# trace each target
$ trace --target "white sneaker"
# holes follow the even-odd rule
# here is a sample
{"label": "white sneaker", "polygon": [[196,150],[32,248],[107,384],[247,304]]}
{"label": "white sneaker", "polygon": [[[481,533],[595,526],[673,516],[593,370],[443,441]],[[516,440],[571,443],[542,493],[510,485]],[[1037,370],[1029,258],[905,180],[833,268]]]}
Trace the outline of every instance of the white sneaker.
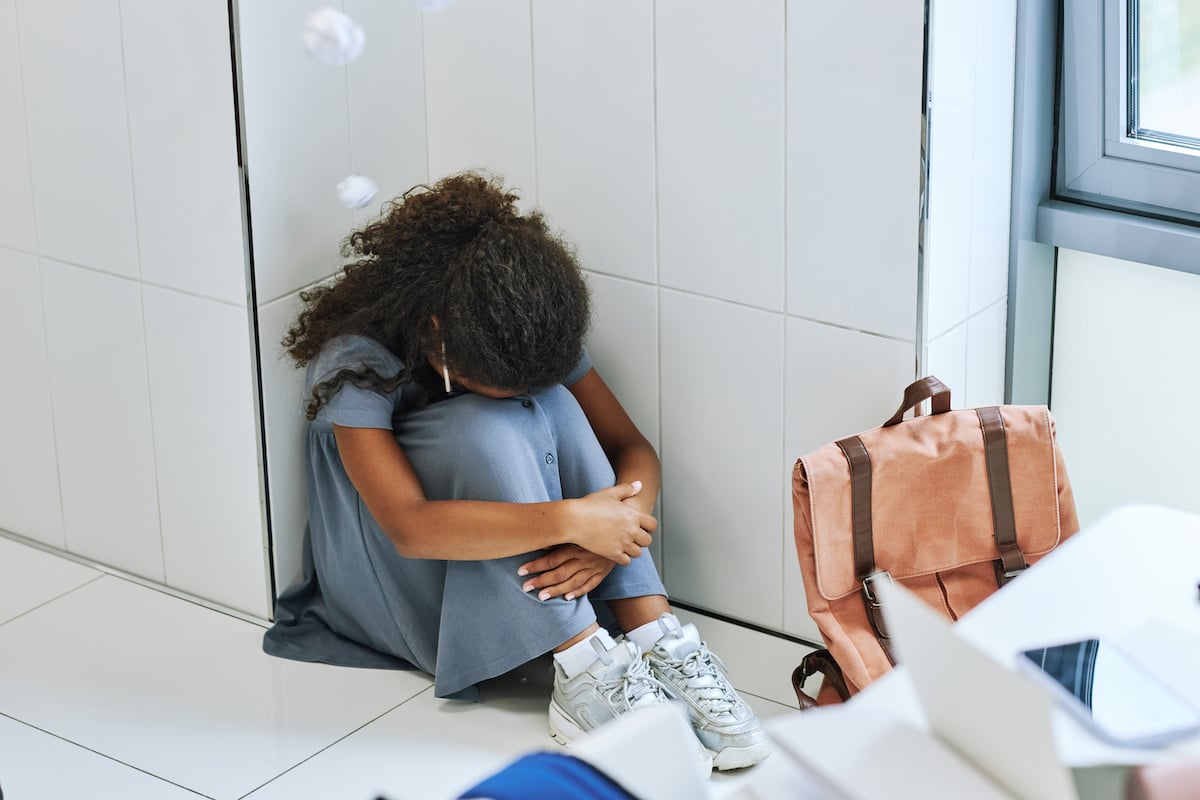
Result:
{"label": "white sneaker", "polygon": [[712,756],[714,768],[720,770],[748,767],[761,761],[771,754],[771,746],[755,713],[740,697],[726,678],[724,666],[700,639],[696,627],[691,624],[680,627],[676,619],[665,614],[658,620],[664,634],[645,656],[651,672],[663,686],[668,696],[686,703],[690,720],[700,742]]}
{"label": "white sneaker", "polygon": [[[565,746],[581,735],[634,709],[670,702],[662,686],[653,676],[636,643],[622,639],[609,650],[594,637],[591,642],[599,658],[586,670],[569,680],[559,663],[554,664],[555,675],[549,711],[549,725],[551,736]],[[707,777],[712,770],[712,759],[704,747],[696,747],[697,766],[703,777]]]}

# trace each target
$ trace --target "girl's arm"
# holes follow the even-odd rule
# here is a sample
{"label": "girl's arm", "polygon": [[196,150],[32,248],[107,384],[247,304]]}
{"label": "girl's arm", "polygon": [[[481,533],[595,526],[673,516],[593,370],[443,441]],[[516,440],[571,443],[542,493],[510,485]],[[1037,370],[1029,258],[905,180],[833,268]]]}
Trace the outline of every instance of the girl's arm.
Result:
{"label": "girl's arm", "polygon": [[[642,488],[638,494],[626,498],[624,502],[648,514],[652,513],[660,488],[660,464],[654,449],[637,428],[597,372],[593,369],[569,388],[579,403],[614,469],[618,483],[641,482]],[[565,545],[521,566],[518,575],[535,575],[522,584],[525,591],[537,591],[539,599],[544,600],[559,596],[571,600],[592,590],[603,580],[616,563],[571,545]]]}
{"label": "girl's arm", "polygon": [[652,514],[660,489],[660,463],[654,448],[636,427],[617,399],[595,369],[590,369],[583,378],[569,387],[585,414],[597,438],[614,469],[618,483],[642,482],[642,490],[635,496],[626,499],[627,503],[635,506],[647,514]]}
{"label": "girl's arm", "polygon": [[658,522],[651,515],[623,501],[637,494],[639,487],[623,483],[578,499],[528,504],[475,501],[427,501],[418,478],[389,429],[351,428],[334,425],[333,429],[343,467],[374,518],[404,557],[455,560],[480,560],[504,557],[573,542],[588,551],[621,564],[628,564],[649,542]]}

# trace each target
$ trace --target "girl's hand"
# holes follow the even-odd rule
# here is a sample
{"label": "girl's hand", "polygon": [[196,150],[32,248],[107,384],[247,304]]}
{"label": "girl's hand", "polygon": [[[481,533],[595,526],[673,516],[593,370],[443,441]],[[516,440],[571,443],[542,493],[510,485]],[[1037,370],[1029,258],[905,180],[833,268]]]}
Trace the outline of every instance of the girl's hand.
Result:
{"label": "girl's hand", "polygon": [[526,581],[522,588],[526,592],[538,590],[538,599],[544,601],[563,595],[566,600],[573,600],[593,590],[609,573],[615,565],[613,561],[586,550],[578,545],[568,543],[555,548],[546,555],[521,566],[518,571],[519,576],[541,573]]}
{"label": "girl's hand", "polygon": [[651,544],[651,534],[657,529],[657,521],[654,517],[623,501],[636,495],[642,488],[640,480],[629,484],[619,484],[570,501],[572,512],[567,530],[569,541],[594,554],[621,565],[626,565],[641,555],[642,549]]}

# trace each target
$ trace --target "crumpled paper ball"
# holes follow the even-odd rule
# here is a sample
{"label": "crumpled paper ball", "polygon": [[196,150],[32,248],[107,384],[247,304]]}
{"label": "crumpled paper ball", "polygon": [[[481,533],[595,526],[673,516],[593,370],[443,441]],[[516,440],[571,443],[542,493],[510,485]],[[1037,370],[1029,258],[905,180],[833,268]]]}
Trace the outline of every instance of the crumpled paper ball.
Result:
{"label": "crumpled paper ball", "polygon": [[378,186],[370,177],[358,175],[350,175],[337,185],[340,202],[346,207],[352,209],[360,209],[365,207],[378,192]]}
{"label": "crumpled paper ball", "polygon": [[454,0],[412,0],[413,4],[418,10],[426,12],[436,12],[441,11],[453,4]]}
{"label": "crumpled paper ball", "polygon": [[302,35],[304,47],[311,56],[325,63],[337,65],[345,64],[355,60],[362,54],[365,44],[365,35],[362,29],[352,18],[340,11],[330,7],[323,7],[309,16],[305,23]]}

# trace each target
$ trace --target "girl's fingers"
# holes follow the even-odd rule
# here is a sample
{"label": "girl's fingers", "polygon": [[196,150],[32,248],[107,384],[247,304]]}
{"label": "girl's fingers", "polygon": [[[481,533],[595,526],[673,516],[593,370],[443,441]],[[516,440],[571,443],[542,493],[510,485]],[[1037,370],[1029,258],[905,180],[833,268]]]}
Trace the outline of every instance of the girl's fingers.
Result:
{"label": "girl's fingers", "polygon": [[568,563],[562,567],[548,571],[526,581],[521,589],[526,592],[536,589],[550,587],[564,582],[573,575],[579,573],[579,568]]}
{"label": "girl's fingers", "polygon": [[599,495],[609,496],[617,500],[623,500],[636,495],[642,490],[642,481],[634,481],[630,483],[615,484],[614,486],[599,490],[594,494]]}
{"label": "girl's fingers", "polygon": [[587,571],[578,571],[565,580],[542,590],[538,595],[538,599],[544,601],[559,596],[566,596],[566,599],[571,600],[587,591],[584,587],[588,584],[594,573]]}
{"label": "girl's fingers", "polygon": [[562,547],[554,550],[547,554],[520,566],[517,575],[522,576],[554,569],[569,561],[575,555],[569,547]]}
{"label": "girl's fingers", "polygon": [[576,589],[563,596],[565,600],[570,601],[587,594],[598,586],[604,577],[598,575],[590,578],[582,585]]}

